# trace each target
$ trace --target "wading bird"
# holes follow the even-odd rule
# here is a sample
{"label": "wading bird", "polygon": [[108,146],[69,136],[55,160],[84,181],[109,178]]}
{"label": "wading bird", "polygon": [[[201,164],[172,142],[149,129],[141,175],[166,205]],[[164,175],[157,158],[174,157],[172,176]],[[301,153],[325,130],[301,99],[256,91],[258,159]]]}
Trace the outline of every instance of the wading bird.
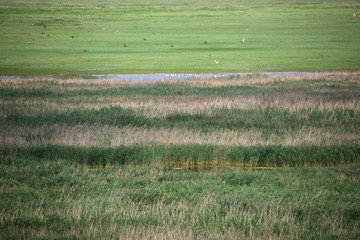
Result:
{"label": "wading bird", "polygon": [[360,6],[360,0],[356,0],[355,2],[354,11],[353,17],[356,18],[356,14]]}
{"label": "wading bird", "polygon": [[245,37],[243,37],[242,42],[243,44],[245,41]]}
{"label": "wading bird", "polygon": [[215,62],[216,64],[220,64],[219,63],[216,59]]}

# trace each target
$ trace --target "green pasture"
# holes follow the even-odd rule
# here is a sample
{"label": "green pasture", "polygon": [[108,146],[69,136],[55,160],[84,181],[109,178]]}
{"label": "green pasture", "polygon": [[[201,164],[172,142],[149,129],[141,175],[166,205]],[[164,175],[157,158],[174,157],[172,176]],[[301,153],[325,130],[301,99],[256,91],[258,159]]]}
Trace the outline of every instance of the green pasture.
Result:
{"label": "green pasture", "polygon": [[74,0],[70,1],[58,1],[22,0],[10,1],[0,0],[0,75],[34,75],[116,73],[183,72],[222,72],[309,71],[360,70],[360,19],[351,17],[354,11],[354,1],[323,1],[319,0],[305,1],[260,1],[231,0],[223,1],[155,1],[117,1],[113,0],[95,1]]}

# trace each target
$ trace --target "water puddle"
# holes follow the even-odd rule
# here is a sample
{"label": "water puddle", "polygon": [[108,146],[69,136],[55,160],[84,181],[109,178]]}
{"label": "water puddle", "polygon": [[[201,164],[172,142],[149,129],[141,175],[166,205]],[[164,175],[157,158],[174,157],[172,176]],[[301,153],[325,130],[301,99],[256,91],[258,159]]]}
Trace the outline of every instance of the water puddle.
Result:
{"label": "water puddle", "polygon": [[98,78],[113,78],[125,81],[151,81],[168,80],[175,79],[180,80],[198,78],[225,78],[253,76],[259,76],[264,75],[268,76],[275,75],[280,75],[289,76],[297,74],[298,75],[305,75],[309,73],[303,72],[276,72],[278,73],[272,72],[265,72],[263,73],[202,73],[198,74],[190,73],[175,73],[171,74],[167,73],[145,74],[113,74],[95,75],[91,75]]}
{"label": "water puddle", "polygon": [[192,171],[196,172],[201,171],[210,171],[228,169],[237,169],[255,171],[273,170],[276,169],[281,169],[284,167],[248,167],[232,165],[177,165],[173,166],[172,167],[173,170],[186,171]]}
{"label": "water puddle", "polygon": [[[226,164],[205,164],[201,165],[163,165],[164,168],[175,171],[192,171],[196,172],[201,171],[209,171],[229,169],[238,169],[254,171],[274,170],[275,169],[282,169],[285,167],[259,167],[241,166]],[[114,167],[119,167],[117,166],[111,166],[104,164],[94,164],[92,165],[86,165],[85,167],[90,170],[101,170],[110,169]]]}
{"label": "water puddle", "polygon": [[[262,75],[269,76],[277,75],[282,76],[296,76],[317,75],[321,76],[328,75],[333,75],[333,72],[260,72],[256,73],[199,73],[198,74],[192,73],[161,73],[139,74],[107,74],[85,75],[60,75],[40,76],[43,77],[48,77],[63,78],[63,79],[76,77],[80,78],[95,79],[116,79],[124,81],[156,81],[176,79],[183,80],[187,79],[200,78],[228,78],[247,77],[251,77],[264,76]],[[12,76],[0,76],[0,80],[10,79],[27,78],[34,78],[34,76],[30,77]]]}

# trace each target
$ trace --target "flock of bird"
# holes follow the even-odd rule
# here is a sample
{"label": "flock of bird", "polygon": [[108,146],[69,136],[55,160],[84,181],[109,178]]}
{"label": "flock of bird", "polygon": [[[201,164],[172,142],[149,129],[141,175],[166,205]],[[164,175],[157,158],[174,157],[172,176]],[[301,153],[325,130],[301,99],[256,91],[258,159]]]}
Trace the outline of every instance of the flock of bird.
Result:
{"label": "flock of bird", "polygon": [[[244,44],[246,39],[245,38],[244,36],[242,39],[242,43]],[[216,60],[214,60],[215,64],[219,64],[220,62]],[[73,35],[69,36],[73,39],[76,37]],[[209,43],[206,41],[202,42],[206,45]],[[44,27],[42,28],[47,29],[47,26],[45,25],[42,26]],[[85,53],[88,51],[85,49],[83,49],[83,52]],[[127,48],[127,44],[124,44],[123,47]],[[46,33],[43,31],[40,33],[43,35]],[[170,47],[174,47],[173,43],[172,45],[171,43]],[[147,39],[145,38],[142,39],[145,41],[147,41]],[[240,56],[240,53],[237,53],[237,56]],[[168,45],[167,41],[166,43],[165,41],[165,45]],[[47,34],[48,37],[50,37],[50,34]],[[248,31],[248,28],[244,29],[247,31]],[[211,54],[209,54],[209,57],[211,57]],[[0,24],[3,24],[1,21]],[[106,29],[104,28],[103,28],[104,30]],[[117,33],[119,32],[118,30]],[[153,34],[155,34],[154,32]]]}

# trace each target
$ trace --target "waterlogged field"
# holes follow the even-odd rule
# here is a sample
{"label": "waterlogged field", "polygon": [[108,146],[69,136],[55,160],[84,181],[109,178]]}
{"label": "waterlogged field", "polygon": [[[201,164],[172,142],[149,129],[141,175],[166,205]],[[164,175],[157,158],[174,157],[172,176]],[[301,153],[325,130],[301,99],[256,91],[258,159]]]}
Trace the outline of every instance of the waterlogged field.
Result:
{"label": "waterlogged field", "polygon": [[360,239],[360,167],[360,73],[335,73],[290,77],[253,75],[211,79],[197,79],[148,82],[128,82],[111,79],[52,79],[46,78],[6,79],[0,81],[0,238],[5,239],[37,239],[58,238],[81,239],[343,239]]}
{"label": "waterlogged field", "polygon": [[117,1],[113,0],[91,1],[80,0],[62,1],[22,0],[0,0],[0,75],[35,75],[68,74],[181,72],[198,73],[213,72],[315,71],[360,70],[360,18],[353,18],[354,8],[354,0],[307,0],[303,1],[281,0],[227,0],[223,1],[203,0],[198,1],[178,0]]}

